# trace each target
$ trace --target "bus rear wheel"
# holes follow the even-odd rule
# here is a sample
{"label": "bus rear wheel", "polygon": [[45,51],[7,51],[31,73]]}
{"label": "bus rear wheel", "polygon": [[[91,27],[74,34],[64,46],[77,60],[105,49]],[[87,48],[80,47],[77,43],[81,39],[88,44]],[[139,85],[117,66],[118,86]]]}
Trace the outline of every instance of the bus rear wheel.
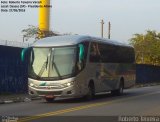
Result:
{"label": "bus rear wheel", "polygon": [[123,82],[120,82],[119,89],[116,90],[112,90],[111,93],[114,97],[115,95],[118,96],[119,96],[123,94],[124,86]]}

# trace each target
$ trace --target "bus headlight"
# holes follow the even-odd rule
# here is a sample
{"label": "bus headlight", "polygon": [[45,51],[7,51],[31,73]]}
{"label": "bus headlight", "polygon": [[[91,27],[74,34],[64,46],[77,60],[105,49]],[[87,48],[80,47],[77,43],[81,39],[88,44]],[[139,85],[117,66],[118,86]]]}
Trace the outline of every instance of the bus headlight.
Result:
{"label": "bus headlight", "polygon": [[74,81],[70,81],[72,82],[68,82],[61,85],[64,87],[68,87],[73,85],[74,83]]}
{"label": "bus headlight", "polygon": [[29,86],[36,88],[39,86],[32,84],[34,83],[29,83]]}
{"label": "bus headlight", "polygon": [[32,87],[35,85],[32,83],[28,84]]}

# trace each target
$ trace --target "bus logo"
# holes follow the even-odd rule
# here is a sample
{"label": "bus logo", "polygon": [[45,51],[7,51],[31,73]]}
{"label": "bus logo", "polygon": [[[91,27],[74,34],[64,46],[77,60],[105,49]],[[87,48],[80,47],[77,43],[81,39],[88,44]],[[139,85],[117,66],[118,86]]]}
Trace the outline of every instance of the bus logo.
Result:
{"label": "bus logo", "polygon": [[39,86],[45,86],[46,84],[46,82],[42,82]]}

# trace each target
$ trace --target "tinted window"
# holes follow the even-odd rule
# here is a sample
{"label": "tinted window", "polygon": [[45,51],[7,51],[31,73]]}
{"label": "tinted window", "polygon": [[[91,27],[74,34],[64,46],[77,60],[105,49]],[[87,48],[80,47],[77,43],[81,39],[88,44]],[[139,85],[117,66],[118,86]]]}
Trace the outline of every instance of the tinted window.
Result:
{"label": "tinted window", "polygon": [[94,62],[111,63],[133,63],[134,61],[134,49],[130,47],[125,47],[114,45],[109,44],[95,43],[91,43],[90,54],[90,62]]}

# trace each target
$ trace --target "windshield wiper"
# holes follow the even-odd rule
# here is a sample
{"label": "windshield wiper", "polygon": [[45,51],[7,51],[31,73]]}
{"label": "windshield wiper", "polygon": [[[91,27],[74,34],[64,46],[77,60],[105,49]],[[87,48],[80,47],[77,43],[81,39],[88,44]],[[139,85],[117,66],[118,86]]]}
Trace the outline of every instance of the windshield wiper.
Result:
{"label": "windshield wiper", "polygon": [[59,78],[62,79],[62,76],[61,76],[56,64],[54,61],[54,59],[53,57],[52,63],[52,67],[53,69],[53,65],[56,71],[56,73],[57,73]]}
{"label": "windshield wiper", "polygon": [[[54,65],[55,70],[58,75],[59,79],[62,79],[62,76],[61,76],[56,64],[54,61],[54,56],[53,54],[52,63],[52,70]],[[54,55],[54,48],[52,50]]]}
{"label": "windshield wiper", "polygon": [[43,64],[39,72],[37,77],[40,78],[44,72],[46,67],[47,70],[48,62],[48,55],[47,58],[45,62]]}

